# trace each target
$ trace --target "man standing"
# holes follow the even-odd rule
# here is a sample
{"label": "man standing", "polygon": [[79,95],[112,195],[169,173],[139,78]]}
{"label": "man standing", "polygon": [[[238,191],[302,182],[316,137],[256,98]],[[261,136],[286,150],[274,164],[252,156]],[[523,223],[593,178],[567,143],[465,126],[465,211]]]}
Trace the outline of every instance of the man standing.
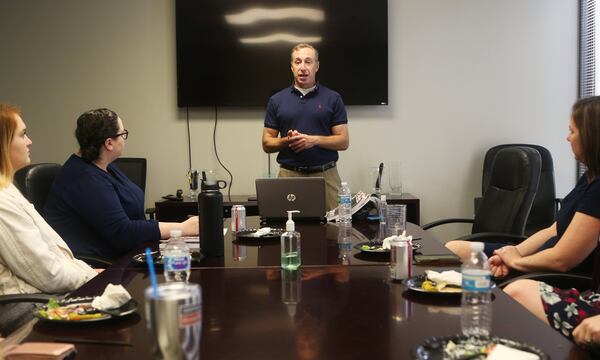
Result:
{"label": "man standing", "polygon": [[326,184],[326,205],[328,210],[337,207],[337,193],[341,185],[341,181],[336,166],[339,151],[348,149],[349,137],[347,125],[347,115],[341,96],[336,92],[316,82],[316,74],[319,69],[318,51],[312,46],[307,44],[298,44],[291,50],[291,69],[294,79],[293,85],[280,91],[271,97],[267,106],[262,141],[264,151],[268,153],[279,152],[277,160],[280,165],[279,177],[324,177]]}

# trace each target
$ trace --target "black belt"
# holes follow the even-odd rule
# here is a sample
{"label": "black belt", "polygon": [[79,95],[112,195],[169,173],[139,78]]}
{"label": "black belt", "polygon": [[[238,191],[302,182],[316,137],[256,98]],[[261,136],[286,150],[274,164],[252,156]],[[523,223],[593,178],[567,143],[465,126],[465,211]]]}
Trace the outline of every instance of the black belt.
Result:
{"label": "black belt", "polygon": [[323,172],[336,166],[336,161],[332,161],[322,165],[310,166],[292,166],[284,164],[280,164],[280,167],[289,170],[302,173],[307,173],[305,174],[312,173]]}

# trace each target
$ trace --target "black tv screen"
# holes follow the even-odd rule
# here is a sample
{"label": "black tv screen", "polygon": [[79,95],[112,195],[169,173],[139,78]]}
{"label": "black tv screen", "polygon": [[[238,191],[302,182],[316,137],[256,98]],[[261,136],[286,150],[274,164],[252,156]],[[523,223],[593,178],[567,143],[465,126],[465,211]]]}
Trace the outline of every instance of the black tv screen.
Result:
{"label": "black tv screen", "polygon": [[176,0],[177,87],[179,107],[227,106],[266,106],[270,96],[291,84],[293,79],[290,69],[290,50],[296,43],[307,42],[319,50],[320,69],[317,74],[318,82],[340,93],[346,105],[388,105],[388,51],[387,0]]}

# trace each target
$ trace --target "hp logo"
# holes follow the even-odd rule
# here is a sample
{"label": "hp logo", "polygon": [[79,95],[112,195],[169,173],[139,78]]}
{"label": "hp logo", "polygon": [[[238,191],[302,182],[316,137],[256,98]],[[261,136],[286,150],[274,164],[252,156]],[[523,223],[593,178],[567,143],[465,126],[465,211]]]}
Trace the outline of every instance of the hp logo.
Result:
{"label": "hp logo", "polygon": [[296,198],[295,194],[288,194],[286,197],[286,198],[289,202],[293,202],[297,199]]}

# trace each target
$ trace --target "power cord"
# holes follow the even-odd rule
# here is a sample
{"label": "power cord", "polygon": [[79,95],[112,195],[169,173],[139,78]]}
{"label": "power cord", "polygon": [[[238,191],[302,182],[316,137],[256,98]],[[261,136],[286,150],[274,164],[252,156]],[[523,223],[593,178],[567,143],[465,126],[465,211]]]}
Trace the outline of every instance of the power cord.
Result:
{"label": "power cord", "polygon": [[189,117],[189,106],[186,106],[186,120],[187,130],[188,150],[188,157],[189,165],[188,174],[191,172],[192,168],[192,161],[191,140],[190,124]]}
{"label": "power cord", "polygon": [[230,180],[228,188],[228,196],[230,202],[231,200],[231,190],[233,183],[233,175],[221,161],[218,154],[216,143],[216,134],[218,115],[218,109],[215,105],[215,116],[213,134],[213,143],[215,155],[217,159],[217,160],[223,169],[229,174],[230,178]]}

